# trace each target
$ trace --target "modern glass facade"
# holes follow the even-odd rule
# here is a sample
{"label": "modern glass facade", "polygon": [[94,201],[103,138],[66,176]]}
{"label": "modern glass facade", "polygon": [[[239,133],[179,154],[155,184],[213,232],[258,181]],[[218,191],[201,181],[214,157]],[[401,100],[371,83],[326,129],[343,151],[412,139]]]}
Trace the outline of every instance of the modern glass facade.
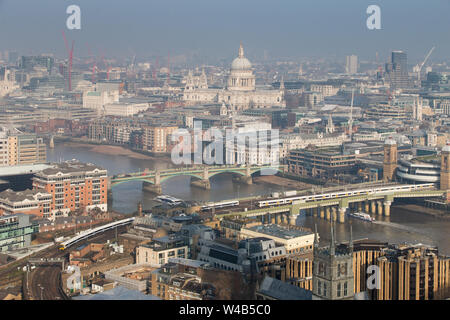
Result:
{"label": "modern glass facade", "polygon": [[4,216],[0,217],[0,252],[4,252],[9,250],[21,248],[25,247],[30,246],[32,234],[39,232],[39,225],[34,223],[30,223],[30,216],[23,214],[16,214],[18,215]]}

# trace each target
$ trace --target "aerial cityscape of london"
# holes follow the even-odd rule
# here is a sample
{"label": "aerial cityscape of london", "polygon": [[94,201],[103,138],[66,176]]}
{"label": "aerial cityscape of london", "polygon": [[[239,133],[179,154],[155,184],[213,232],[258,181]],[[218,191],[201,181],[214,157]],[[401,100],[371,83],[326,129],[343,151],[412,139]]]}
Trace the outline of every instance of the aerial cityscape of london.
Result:
{"label": "aerial cityscape of london", "polygon": [[[450,300],[450,40],[450,1],[325,0],[305,1],[108,0],[0,0],[0,300],[152,300],[150,306],[160,300],[181,300],[174,313],[208,318],[218,315],[273,315],[274,300],[422,300]],[[213,300],[242,301],[216,310],[198,306]]]}

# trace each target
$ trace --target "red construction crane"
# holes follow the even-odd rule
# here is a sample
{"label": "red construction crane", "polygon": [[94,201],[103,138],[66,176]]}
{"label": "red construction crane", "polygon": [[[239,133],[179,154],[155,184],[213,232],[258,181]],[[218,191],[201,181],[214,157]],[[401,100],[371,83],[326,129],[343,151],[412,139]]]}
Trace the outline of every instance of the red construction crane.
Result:
{"label": "red construction crane", "polygon": [[62,32],[65,44],[66,49],[69,55],[68,75],[68,91],[72,91],[71,75],[72,71],[73,54],[74,48],[74,41],[72,41],[72,46],[70,50],[69,49],[68,41],[67,40],[64,30],[62,30]]}
{"label": "red construction crane", "polygon": [[86,65],[87,64],[93,63],[91,79],[92,84],[93,83],[95,83],[95,76],[97,60],[91,52],[90,48],[87,42],[86,45],[86,46],[88,50],[89,59],[86,61]]}
{"label": "red construction crane", "polygon": [[104,55],[101,56],[103,62],[105,65],[107,69],[107,80],[109,80],[109,74],[112,68],[106,61],[104,57]]}

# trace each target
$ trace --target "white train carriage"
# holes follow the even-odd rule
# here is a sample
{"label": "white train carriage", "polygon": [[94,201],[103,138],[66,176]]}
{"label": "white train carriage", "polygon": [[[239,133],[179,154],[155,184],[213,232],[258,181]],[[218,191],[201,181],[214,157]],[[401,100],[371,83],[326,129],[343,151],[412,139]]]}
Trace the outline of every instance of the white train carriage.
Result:
{"label": "white train carriage", "polygon": [[278,206],[279,205],[292,204],[293,201],[306,201],[304,202],[312,201],[346,197],[350,196],[363,195],[368,195],[378,193],[388,192],[403,191],[410,191],[426,189],[430,189],[436,186],[432,183],[426,183],[428,184],[409,185],[405,185],[388,187],[384,187],[369,189],[361,189],[341,192],[312,195],[297,197],[283,198],[279,199],[263,200],[258,202],[257,205],[259,207]]}

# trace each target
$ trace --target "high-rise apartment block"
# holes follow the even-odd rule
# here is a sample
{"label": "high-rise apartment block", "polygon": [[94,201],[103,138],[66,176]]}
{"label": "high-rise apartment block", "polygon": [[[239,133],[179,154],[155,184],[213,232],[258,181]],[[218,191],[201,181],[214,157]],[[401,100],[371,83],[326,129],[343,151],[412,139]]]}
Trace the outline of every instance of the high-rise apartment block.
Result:
{"label": "high-rise apartment block", "polygon": [[179,128],[175,126],[148,126],[144,127],[143,142],[143,149],[150,152],[160,153],[169,152],[170,150],[169,145],[170,147],[170,135]]}
{"label": "high-rise apartment block", "polygon": [[349,74],[356,74],[358,71],[358,57],[355,55],[349,55],[351,56],[346,56],[346,73]]}

